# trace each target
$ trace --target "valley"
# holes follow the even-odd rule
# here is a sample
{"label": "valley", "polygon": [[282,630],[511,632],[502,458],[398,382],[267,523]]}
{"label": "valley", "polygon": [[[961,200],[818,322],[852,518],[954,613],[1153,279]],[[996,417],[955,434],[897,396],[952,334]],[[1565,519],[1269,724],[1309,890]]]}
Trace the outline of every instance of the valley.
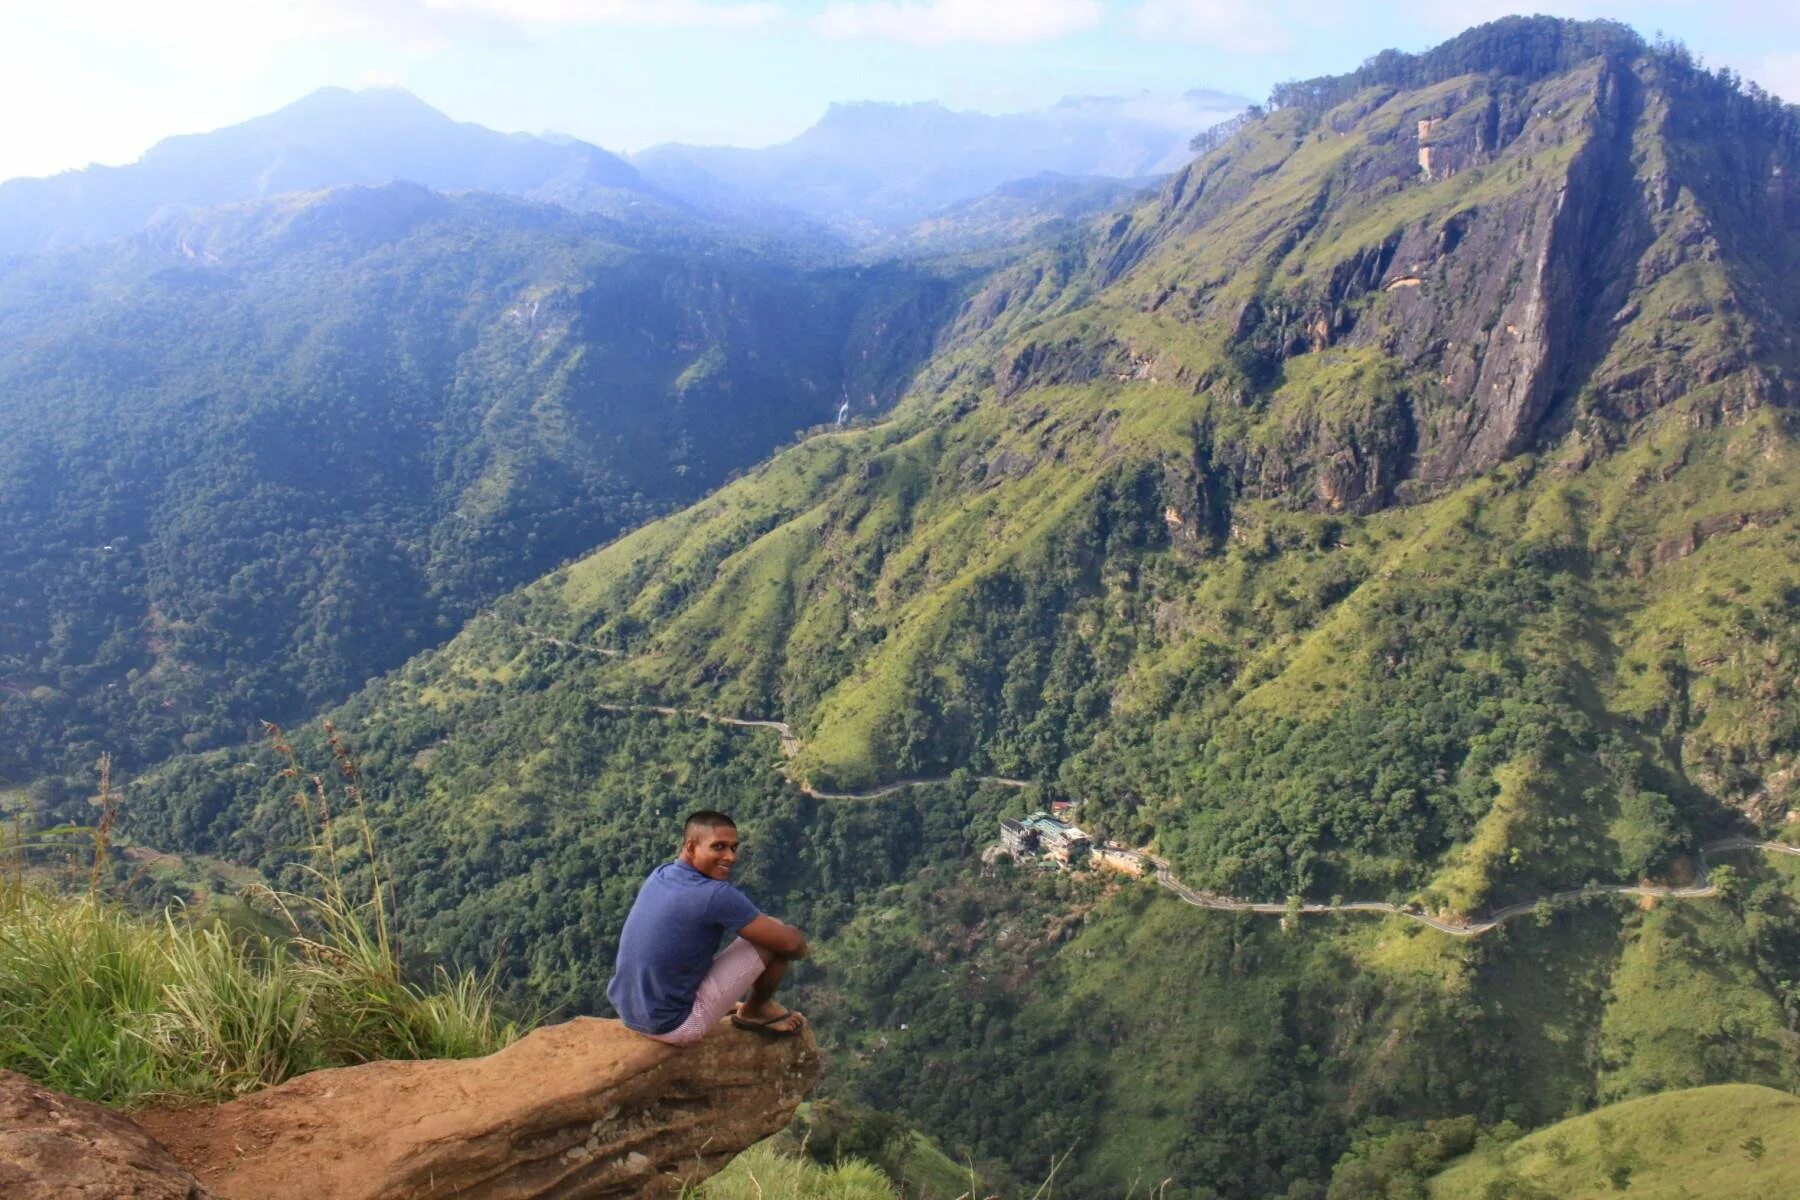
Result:
{"label": "valley", "polygon": [[490,599],[618,532],[694,498],[849,402],[864,419],[888,406],[959,291],[955,269],[806,270],[641,218],[626,223],[484,197],[451,198],[401,184],[265,201],[157,229],[116,252],[71,251],[0,271],[0,395],[0,516],[4,516],[0,670],[7,678],[0,771],[56,775],[85,769],[104,747],[132,764],[245,739],[263,718],[289,720],[344,697],[372,676],[443,640]]}
{"label": "valley", "polygon": [[[1632,884],[1593,882],[1516,901],[1482,914],[1434,914],[1409,906],[1374,900],[1350,900],[1321,903],[1297,897],[1284,903],[1200,892],[1180,881],[1167,861],[1150,852],[1111,842],[1103,843],[1107,849],[1149,869],[1155,881],[1191,906],[1209,910],[1281,916],[1284,921],[1304,916],[1356,913],[1399,917],[1455,937],[1476,937],[1545,908],[1600,896],[1626,896],[1652,900],[1717,898],[1720,886],[1710,878],[1709,856],[1751,851],[1800,856],[1800,845],[1730,836],[1697,847],[1697,881],[1689,885]],[[1034,781],[964,773],[960,775],[896,780],[859,792],[822,792],[803,779],[792,784],[799,793],[815,800],[846,801],[876,801],[912,788],[942,786],[962,782],[1018,789],[1032,787]],[[604,711],[687,718],[732,728],[773,730],[779,735],[782,757],[791,760],[801,753],[802,743],[785,721],[724,716],[703,709],[603,703],[596,706]],[[573,643],[525,630],[531,640],[579,653],[593,653],[616,659],[623,652]]]}

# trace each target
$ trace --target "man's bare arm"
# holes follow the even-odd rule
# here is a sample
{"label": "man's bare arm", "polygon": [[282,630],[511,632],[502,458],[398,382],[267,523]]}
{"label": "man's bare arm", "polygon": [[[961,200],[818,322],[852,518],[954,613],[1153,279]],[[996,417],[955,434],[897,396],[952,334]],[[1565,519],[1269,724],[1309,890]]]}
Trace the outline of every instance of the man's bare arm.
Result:
{"label": "man's bare arm", "polygon": [[759,915],[738,931],[741,936],[753,944],[789,959],[805,958],[810,952],[809,944],[799,930],[767,915]]}

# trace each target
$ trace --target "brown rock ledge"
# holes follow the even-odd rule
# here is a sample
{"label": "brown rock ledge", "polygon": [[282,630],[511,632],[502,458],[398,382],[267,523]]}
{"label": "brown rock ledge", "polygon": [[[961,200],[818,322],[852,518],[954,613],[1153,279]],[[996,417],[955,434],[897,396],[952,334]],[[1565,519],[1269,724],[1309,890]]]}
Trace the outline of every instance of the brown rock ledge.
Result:
{"label": "brown rock ledge", "polygon": [[211,1200],[210,1194],[170,1154],[124,1117],[99,1105],[67,1097],[14,1072],[0,1070],[0,1196],[8,1200]]}
{"label": "brown rock ledge", "polygon": [[683,1050],[631,1033],[616,1021],[581,1018],[536,1031],[497,1054],[476,1060],[386,1061],[313,1073],[226,1104],[198,1109],[148,1111],[135,1119],[222,1200],[423,1200],[438,1197],[498,1200],[667,1196],[720,1170],[737,1152],[783,1128],[823,1070],[813,1038],[767,1039],[721,1023],[701,1043]]}

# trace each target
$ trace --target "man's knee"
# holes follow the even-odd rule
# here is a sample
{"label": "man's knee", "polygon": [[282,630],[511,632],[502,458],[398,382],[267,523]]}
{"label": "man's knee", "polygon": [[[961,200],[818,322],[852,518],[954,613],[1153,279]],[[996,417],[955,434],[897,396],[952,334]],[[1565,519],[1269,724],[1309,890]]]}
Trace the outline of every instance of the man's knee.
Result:
{"label": "man's knee", "polygon": [[655,1040],[671,1046],[684,1047],[698,1043],[708,1031],[709,1026],[688,1022],[676,1030],[664,1035],[650,1035]]}
{"label": "man's knee", "polygon": [[781,957],[774,951],[762,946],[751,943],[752,947],[765,966],[771,965]]}

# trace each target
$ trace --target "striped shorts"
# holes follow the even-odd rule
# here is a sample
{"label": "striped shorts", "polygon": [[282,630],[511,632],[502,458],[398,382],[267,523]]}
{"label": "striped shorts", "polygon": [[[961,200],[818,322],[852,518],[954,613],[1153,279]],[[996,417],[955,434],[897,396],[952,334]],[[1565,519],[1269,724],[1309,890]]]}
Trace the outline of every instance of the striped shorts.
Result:
{"label": "striped shorts", "polygon": [[720,951],[698,989],[690,1015],[681,1025],[666,1033],[647,1035],[667,1044],[684,1046],[699,1042],[713,1026],[728,1014],[766,968],[754,945],[739,936]]}

